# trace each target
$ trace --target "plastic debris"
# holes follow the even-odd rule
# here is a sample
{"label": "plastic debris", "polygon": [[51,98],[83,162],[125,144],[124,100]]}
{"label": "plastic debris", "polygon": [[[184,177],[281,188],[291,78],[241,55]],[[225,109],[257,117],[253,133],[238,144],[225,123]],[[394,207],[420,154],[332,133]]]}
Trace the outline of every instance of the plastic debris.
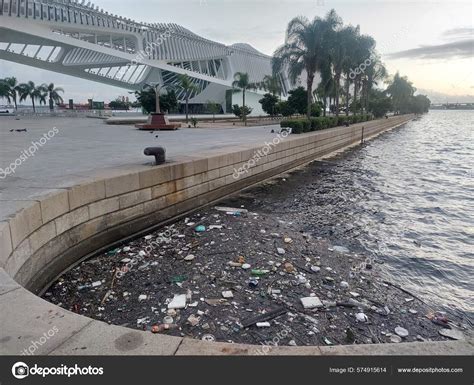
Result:
{"label": "plastic debris", "polygon": [[201,340],[209,342],[215,342],[216,340],[215,336],[211,334],[204,334],[201,338]]}
{"label": "plastic debris", "polygon": [[206,231],[206,227],[203,225],[199,225],[195,227],[195,231],[198,232],[204,232]]}
{"label": "plastic debris", "polygon": [[191,326],[195,326],[199,324],[200,320],[200,317],[193,314],[192,314],[188,317],[187,321]]}
{"label": "plastic debris", "polygon": [[184,294],[176,294],[168,305],[168,309],[181,309],[185,307],[186,305],[186,295]]}
{"label": "plastic debris", "polygon": [[141,294],[140,296],[139,294],[138,301],[140,302],[146,300],[148,298],[146,294]]}
{"label": "plastic debris", "polygon": [[277,253],[281,255],[283,255],[287,252],[282,248],[278,247],[277,249]]}
{"label": "plastic debris", "polygon": [[270,327],[271,326],[269,322],[257,322],[256,325],[257,327],[262,328]]}
{"label": "plastic debris", "polygon": [[455,329],[451,329],[443,328],[445,329],[440,329],[439,332],[440,335],[454,340],[464,340],[465,338],[464,334],[460,331]]}
{"label": "plastic debris", "polygon": [[229,291],[224,291],[221,293],[223,298],[228,299],[233,298],[233,294],[232,291],[228,290]]}
{"label": "plastic debris", "polygon": [[324,306],[323,304],[318,297],[314,296],[315,297],[306,297],[300,298],[300,300],[304,308],[305,309],[309,309],[322,307]]}
{"label": "plastic debris", "polygon": [[343,246],[334,246],[332,247],[333,251],[338,252],[336,253],[346,254],[350,252],[349,249]]}
{"label": "plastic debris", "polygon": [[242,264],[242,269],[246,270],[251,268],[251,265],[247,263],[243,263],[245,264]]}
{"label": "plastic debris", "polygon": [[255,276],[263,276],[269,273],[269,270],[259,269],[253,269],[252,271],[251,269],[251,274]]}
{"label": "plastic debris", "polygon": [[293,264],[292,264],[288,262],[287,261],[284,265],[284,270],[288,273],[293,273],[295,272],[295,268],[294,268]]}
{"label": "plastic debris", "polygon": [[348,288],[349,288],[349,284],[345,281],[341,281],[340,283],[340,287],[345,289]]}
{"label": "plastic debris", "polygon": [[400,343],[402,340],[400,336],[396,335],[391,335],[390,338],[390,342],[395,343]]}
{"label": "plastic debris", "polygon": [[191,254],[187,255],[184,259],[186,261],[191,261],[195,259],[197,257],[195,256],[196,255]]}
{"label": "plastic debris", "polygon": [[408,330],[402,327],[398,326],[395,329],[395,333],[399,336],[403,338],[407,337],[409,334]]}
{"label": "plastic debris", "polygon": [[233,214],[240,213],[238,214],[246,213],[249,211],[243,208],[239,208],[225,207],[216,206],[215,208],[216,210],[225,212],[229,214]]}
{"label": "plastic debris", "polygon": [[364,322],[362,323],[368,322],[368,318],[366,314],[362,313],[358,313],[357,312],[356,317],[357,322]]}

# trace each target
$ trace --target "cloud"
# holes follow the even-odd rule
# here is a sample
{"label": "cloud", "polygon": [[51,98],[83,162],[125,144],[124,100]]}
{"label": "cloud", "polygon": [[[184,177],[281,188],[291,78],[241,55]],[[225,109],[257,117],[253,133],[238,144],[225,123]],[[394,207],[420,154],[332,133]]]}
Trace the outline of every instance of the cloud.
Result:
{"label": "cloud", "polygon": [[455,38],[459,39],[464,38],[471,38],[474,34],[474,28],[470,27],[462,27],[458,28],[455,28],[447,30],[442,33],[442,37],[449,39],[451,38]]}
{"label": "cloud", "polygon": [[397,52],[388,54],[387,57],[391,59],[401,59],[405,58],[410,59],[441,59],[464,58],[468,58],[473,57],[474,47],[474,39],[470,39],[466,40],[462,40],[438,45],[424,46],[417,48]]}

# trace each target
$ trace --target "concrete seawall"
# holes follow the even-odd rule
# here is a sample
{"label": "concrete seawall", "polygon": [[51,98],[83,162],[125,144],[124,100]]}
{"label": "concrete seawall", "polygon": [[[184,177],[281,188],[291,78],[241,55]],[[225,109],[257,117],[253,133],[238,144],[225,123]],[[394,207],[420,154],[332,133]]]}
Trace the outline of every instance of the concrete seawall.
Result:
{"label": "concrete seawall", "polygon": [[[153,335],[103,323],[64,310],[45,301],[32,293],[38,293],[64,270],[101,249],[205,205],[216,201],[230,194],[332,152],[360,142],[363,126],[365,139],[408,122],[414,116],[399,116],[386,119],[299,135],[293,135],[272,146],[271,151],[252,164],[248,162],[265,144],[235,148],[231,151],[222,150],[182,157],[179,161],[159,166],[134,166],[108,170],[86,182],[34,200],[17,202],[18,212],[0,222],[0,322],[2,329],[0,340],[0,354],[19,354],[33,342],[54,327],[58,330],[54,336],[35,350],[36,354],[251,354],[255,347],[242,345],[214,344],[163,335]],[[272,348],[270,354],[424,354],[472,354],[473,348],[471,342],[440,343],[364,346]],[[235,171],[245,164],[249,165],[248,171],[237,177]]]}

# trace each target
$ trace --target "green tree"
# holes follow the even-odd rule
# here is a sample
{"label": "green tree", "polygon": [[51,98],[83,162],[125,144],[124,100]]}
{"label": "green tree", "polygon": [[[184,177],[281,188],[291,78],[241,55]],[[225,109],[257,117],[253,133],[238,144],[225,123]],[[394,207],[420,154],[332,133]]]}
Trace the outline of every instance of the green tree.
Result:
{"label": "green tree", "polygon": [[247,106],[240,106],[236,104],[232,106],[232,109],[233,113],[240,119],[244,121],[246,120],[246,116],[250,114],[252,112],[252,108],[251,108]]}
{"label": "green tree", "polygon": [[140,104],[144,112],[148,114],[151,113],[156,112],[156,96],[155,91],[150,85],[145,85],[142,90],[135,91],[135,96],[137,100]]}
{"label": "green tree", "polygon": [[277,112],[277,108],[278,98],[274,95],[270,93],[265,93],[267,94],[264,94],[263,98],[259,100],[259,102],[262,106],[263,111],[269,115],[274,116],[275,116]]}
{"label": "green tree", "polygon": [[403,77],[397,72],[387,88],[386,92],[391,96],[394,111],[397,114],[405,112],[409,110],[410,101],[416,90],[406,76]]}
{"label": "green tree", "polygon": [[184,95],[185,99],[185,105],[186,123],[188,123],[188,115],[189,99],[192,95],[198,91],[198,87],[193,81],[191,77],[190,77],[186,74],[179,74],[178,77],[178,82],[176,86],[179,89],[181,89]]}
{"label": "green tree", "polygon": [[291,20],[287,27],[285,43],[275,51],[273,64],[274,72],[280,72],[284,66],[287,66],[290,79],[294,85],[298,77],[305,71],[306,73],[306,84],[308,92],[306,94],[306,112],[308,120],[311,114],[312,95],[314,79],[317,71],[323,67],[327,52],[328,45],[324,38],[327,37],[328,30],[332,29],[331,25],[336,25],[336,21],[331,18],[336,14],[332,11],[325,21],[317,16],[311,21],[304,17],[300,16]]}
{"label": "green tree", "polygon": [[291,116],[295,114],[295,110],[291,107],[288,101],[282,101],[277,104],[277,108],[279,112],[280,112],[282,116],[287,117]]}
{"label": "green tree", "polygon": [[206,103],[206,110],[210,112],[213,116],[213,122],[215,122],[215,115],[219,113],[221,113],[220,112],[222,108],[221,104],[215,101],[209,100]]}
{"label": "green tree", "polygon": [[166,93],[161,95],[160,96],[159,102],[160,106],[160,110],[168,113],[172,111],[177,109],[179,102],[178,104],[178,99],[176,93],[174,89],[168,89]]}
{"label": "green tree", "polygon": [[7,102],[10,103],[13,101],[15,108],[16,111],[17,109],[17,97],[19,93],[19,85],[16,78],[14,77],[7,77],[7,78],[0,80],[0,91],[2,94],[0,97],[7,99]]}
{"label": "green tree", "polygon": [[392,109],[392,105],[391,98],[383,91],[377,90],[375,89],[370,91],[370,96],[368,106],[368,111],[372,113],[374,117],[379,118],[384,116]]}
{"label": "green tree", "polygon": [[[298,87],[290,91],[289,90],[288,103],[292,110],[302,115],[307,114],[307,107],[308,109],[307,102],[308,98],[307,94],[307,90],[302,87]],[[311,110],[311,105],[309,107]],[[309,115],[311,112],[309,110]]]}
{"label": "green tree", "polygon": [[242,92],[242,109],[243,113],[241,115],[245,125],[247,125],[247,116],[251,111],[247,114],[244,113],[248,110],[246,107],[246,91],[257,88],[257,85],[255,83],[251,83],[248,73],[236,72],[234,75],[234,80],[231,86],[234,88],[234,92],[238,92],[238,91]]}
{"label": "green tree", "polygon": [[275,96],[277,95],[281,95],[282,91],[282,86],[279,78],[279,74],[275,74],[273,75],[265,75],[264,79],[263,80],[263,86],[264,90],[268,91],[271,95]]}
{"label": "green tree", "polygon": [[20,102],[30,98],[33,106],[33,111],[36,112],[35,100],[39,100],[40,104],[46,104],[46,96],[44,88],[41,86],[37,87],[34,82],[30,81],[29,82],[20,84],[18,87],[18,91],[20,96]]}
{"label": "green tree", "polygon": [[58,104],[63,103],[63,100],[59,93],[64,93],[63,89],[59,87],[54,87],[56,86],[52,83],[48,84],[44,84],[41,86],[48,95],[49,99],[49,107],[52,112],[54,109],[54,103]]}
{"label": "green tree", "polygon": [[120,98],[117,98],[117,99],[110,102],[109,104],[109,108],[110,108],[113,110],[129,110],[131,104],[125,101]]}

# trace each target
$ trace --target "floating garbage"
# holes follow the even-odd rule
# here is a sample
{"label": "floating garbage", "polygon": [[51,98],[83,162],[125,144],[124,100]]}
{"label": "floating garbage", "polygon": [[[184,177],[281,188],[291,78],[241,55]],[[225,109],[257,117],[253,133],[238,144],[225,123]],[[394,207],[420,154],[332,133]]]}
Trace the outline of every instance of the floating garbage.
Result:
{"label": "floating garbage", "polygon": [[253,276],[263,276],[269,273],[269,270],[259,269],[254,269],[250,271]]}
{"label": "floating garbage", "polygon": [[201,338],[201,340],[209,342],[215,342],[216,340],[215,336],[211,334],[204,334]]}
{"label": "floating garbage", "polygon": [[391,335],[390,338],[390,342],[394,343],[398,343],[402,342],[402,340],[400,336],[396,335]]}
{"label": "floating garbage", "polygon": [[196,255],[191,254],[187,255],[184,259],[186,261],[191,261],[195,259],[197,257],[195,256]]}
{"label": "floating garbage", "polygon": [[247,263],[243,263],[245,264],[242,264],[242,269],[246,270],[251,268],[251,265]]}
{"label": "floating garbage", "polygon": [[285,254],[285,250],[282,248],[278,247],[277,249],[277,253],[281,255],[284,255]]}
{"label": "floating garbage", "polygon": [[257,322],[256,325],[257,327],[262,328],[266,328],[271,326],[269,322]]}
{"label": "floating garbage", "polygon": [[345,289],[348,288],[349,288],[349,284],[345,281],[341,281],[340,283],[340,287]]}
{"label": "floating garbage", "polygon": [[450,329],[444,328],[446,329],[440,329],[439,332],[440,335],[454,340],[464,340],[465,338],[464,334],[459,330],[454,329]]}
{"label": "floating garbage", "polygon": [[345,254],[346,254],[350,252],[349,249],[343,246],[334,246],[333,245],[332,250],[338,253]]}
{"label": "floating garbage", "polygon": [[191,326],[195,326],[199,324],[200,320],[200,317],[193,314],[192,314],[188,317],[187,321]]}
{"label": "floating garbage", "polygon": [[206,231],[206,227],[203,225],[199,225],[195,227],[195,231],[198,232],[204,232]]}
{"label": "floating garbage", "polygon": [[249,211],[246,209],[242,208],[238,208],[226,207],[216,206],[215,209],[219,211],[225,212],[225,213],[234,215],[234,214],[238,213],[239,214],[246,213]]}
{"label": "floating garbage", "polygon": [[185,307],[186,305],[186,294],[176,294],[168,305],[168,309],[181,309]]}
{"label": "floating garbage", "polygon": [[364,322],[362,323],[368,322],[368,318],[366,314],[362,313],[358,313],[357,312],[356,317],[357,322]]}
{"label": "floating garbage", "polygon": [[233,298],[233,294],[232,291],[228,290],[229,291],[224,291],[221,293],[223,298],[228,299]]}
{"label": "floating garbage", "polygon": [[399,336],[403,338],[407,337],[409,334],[408,330],[402,327],[398,326],[395,329],[395,333]]}
{"label": "floating garbage", "polygon": [[312,297],[306,297],[300,298],[300,300],[304,308],[305,309],[309,309],[322,307],[324,306],[320,299],[318,297],[314,296]]}

